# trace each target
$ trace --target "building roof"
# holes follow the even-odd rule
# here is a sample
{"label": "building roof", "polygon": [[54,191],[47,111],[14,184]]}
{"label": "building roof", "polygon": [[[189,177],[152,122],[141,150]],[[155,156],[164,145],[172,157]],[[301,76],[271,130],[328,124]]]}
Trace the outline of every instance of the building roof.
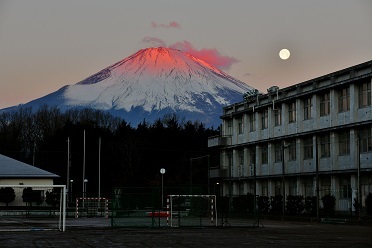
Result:
{"label": "building roof", "polygon": [[59,177],[59,176],[50,172],[41,169],[22,162],[16,160],[5,156],[0,154],[0,178],[55,178]]}

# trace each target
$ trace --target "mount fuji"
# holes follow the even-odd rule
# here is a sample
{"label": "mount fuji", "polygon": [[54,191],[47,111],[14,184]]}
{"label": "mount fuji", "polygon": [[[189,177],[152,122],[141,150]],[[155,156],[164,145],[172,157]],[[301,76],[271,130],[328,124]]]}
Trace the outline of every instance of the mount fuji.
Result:
{"label": "mount fuji", "polygon": [[175,114],[179,117],[194,121],[198,120],[208,126],[217,126],[221,123],[219,117],[222,113],[222,107],[243,100],[243,94],[254,89],[246,84],[230,76],[209,64],[189,54],[170,48],[159,47],[143,49],[128,57],[73,85],[67,85],[52,93],[22,105],[36,109],[43,105],[54,106],[63,111],[75,108],[93,108],[108,111],[134,125],[144,121],[151,122],[168,114]]}

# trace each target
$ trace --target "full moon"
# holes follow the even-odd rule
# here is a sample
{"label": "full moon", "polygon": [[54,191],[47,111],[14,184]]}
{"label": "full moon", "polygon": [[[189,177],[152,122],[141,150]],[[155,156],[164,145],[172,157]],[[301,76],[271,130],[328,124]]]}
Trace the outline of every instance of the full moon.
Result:
{"label": "full moon", "polygon": [[279,56],[282,60],[285,60],[289,58],[290,56],[290,51],[287,49],[282,49],[281,51],[280,49]]}

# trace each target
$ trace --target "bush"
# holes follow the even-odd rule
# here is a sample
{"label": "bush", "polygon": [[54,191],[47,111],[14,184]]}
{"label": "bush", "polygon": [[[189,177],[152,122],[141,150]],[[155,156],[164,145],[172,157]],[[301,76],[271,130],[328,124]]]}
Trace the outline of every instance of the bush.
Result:
{"label": "bush", "polygon": [[317,205],[317,200],[316,196],[311,196],[313,197],[307,196],[305,199],[304,210],[305,208],[305,213],[310,216],[315,216],[316,214],[317,208],[316,203]]}
{"label": "bush", "polygon": [[270,202],[269,197],[265,196],[258,196],[257,199],[257,212],[260,214],[268,214],[269,212],[270,206]]}
{"label": "bush", "polygon": [[237,196],[232,199],[232,203],[233,211],[236,213],[254,213],[254,195],[250,193],[246,194],[248,195]]}
{"label": "bush", "polygon": [[304,197],[302,196],[296,196],[288,195],[286,198],[286,209],[287,213],[291,215],[295,215],[302,214],[302,213],[304,209]]}
{"label": "bush", "polygon": [[321,199],[323,203],[323,214],[326,216],[333,216],[335,214],[335,210],[336,200],[335,196],[328,194],[324,196]]}
{"label": "bush", "polygon": [[271,197],[270,202],[271,208],[270,213],[275,214],[281,214],[283,210],[283,196],[279,195],[273,197]]}
{"label": "bush", "polygon": [[365,201],[366,208],[366,212],[371,215],[372,215],[372,193],[369,193],[366,198]]}
{"label": "bush", "polygon": [[15,193],[14,189],[9,187],[4,187],[6,188],[0,188],[0,202],[5,203],[7,207],[7,205],[15,200]]}

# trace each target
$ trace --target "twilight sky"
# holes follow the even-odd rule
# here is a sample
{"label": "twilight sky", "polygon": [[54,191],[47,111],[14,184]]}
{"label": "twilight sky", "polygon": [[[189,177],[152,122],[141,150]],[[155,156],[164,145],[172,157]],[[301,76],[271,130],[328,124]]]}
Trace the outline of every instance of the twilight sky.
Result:
{"label": "twilight sky", "polygon": [[[143,48],[163,46],[181,49],[203,59],[234,77],[264,92],[271,86],[276,85],[282,88],[361,63],[372,60],[372,0],[195,0],[35,0],[0,0],[0,109],[30,101],[55,91],[65,85],[74,84],[128,56]],[[278,55],[281,48],[288,48],[292,54],[288,60],[281,60]]]}

